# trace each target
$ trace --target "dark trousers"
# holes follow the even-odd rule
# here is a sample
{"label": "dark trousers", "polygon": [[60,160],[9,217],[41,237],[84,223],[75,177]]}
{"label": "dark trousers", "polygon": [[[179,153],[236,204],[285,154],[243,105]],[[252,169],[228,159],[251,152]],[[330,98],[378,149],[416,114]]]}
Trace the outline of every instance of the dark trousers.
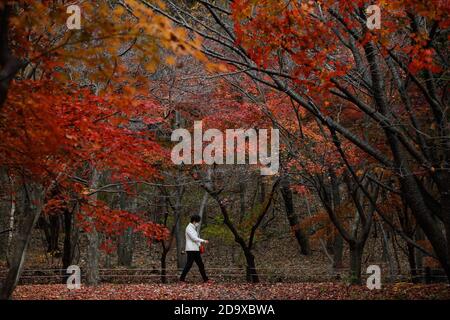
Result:
{"label": "dark trousers", "polygon": [[186,251],[187,255],[187,261],[183,271],[180,278],[180,281],[185,281],[186,276],[192,266],[194,261],[195,261],[198,267],[204,282],[208,281],[208,277],[207,277],[202,259],[199,251]]}

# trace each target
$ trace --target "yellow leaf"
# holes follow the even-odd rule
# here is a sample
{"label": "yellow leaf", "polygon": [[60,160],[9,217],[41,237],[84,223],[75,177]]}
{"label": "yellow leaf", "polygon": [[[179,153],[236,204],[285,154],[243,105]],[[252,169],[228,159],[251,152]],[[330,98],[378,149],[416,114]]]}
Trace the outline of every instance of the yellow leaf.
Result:
{"label": "yellow leaf", "polygon": [[176,61],[175,57],[171,56],[168,56],[166,59],[166,63],[170,65],[175,65]]}

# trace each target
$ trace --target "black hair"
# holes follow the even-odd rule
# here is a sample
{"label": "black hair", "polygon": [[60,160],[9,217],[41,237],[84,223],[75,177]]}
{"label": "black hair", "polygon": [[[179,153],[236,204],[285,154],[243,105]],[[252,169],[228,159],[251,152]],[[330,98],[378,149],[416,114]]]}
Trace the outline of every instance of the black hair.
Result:
{"label": "black hair", "polygon": [[199,215],[195,214],[196,215],[192,215],[191,218],[191,223],[198,222],[202,221],[201,220],[201,217]]}

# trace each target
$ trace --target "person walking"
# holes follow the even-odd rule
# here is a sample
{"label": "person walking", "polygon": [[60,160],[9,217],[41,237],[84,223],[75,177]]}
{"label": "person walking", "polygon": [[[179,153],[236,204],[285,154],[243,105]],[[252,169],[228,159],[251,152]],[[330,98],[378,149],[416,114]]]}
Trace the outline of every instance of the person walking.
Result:
{"label": "person walking", "polygon": [[198,234],[198,229],[200,225],[201,217],[198,215],[191,216],[191,221],[186,228],[185,234],[186,240],[186,247],[187,261],[183,271],[180,277],[180,282],[185,282],[186,275],[190,270],[192,266],[194,261],[195,261],[199,269],[201,275],[205,284],[210,282],[206,274],[204,265],[201,256],[200,251],[200,247],[201,243],[208,243],[208,240],[201,239]]}

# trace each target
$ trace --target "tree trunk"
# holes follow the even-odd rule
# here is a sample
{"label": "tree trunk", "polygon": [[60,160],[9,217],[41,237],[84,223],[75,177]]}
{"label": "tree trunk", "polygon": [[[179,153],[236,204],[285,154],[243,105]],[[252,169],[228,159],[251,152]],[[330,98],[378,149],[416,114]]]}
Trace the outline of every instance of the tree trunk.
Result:
{"label": "tree trunk", "polygon": [[17,57],[13,55],[10,48],[9,39],[10,35],[9,20],[10,14],[13,9],[13,3],[7,2],[4,1],[2,6],[0,8],[0,78],[0,110],[2,110],[4,104],[7,98],[10,83],[21,68],[26,65],[21,61]]}
{"label": "tree trunk", "polygon": [[380,223],[380,228],[382,232],[383,246],[383,255],[385,259],[384,262],[385,260],[388,264],[389,268],[389,279],[392,283],[395,279],[395,277],[397,273],[395,267],[393,254],[392,253],[389,246],[389,239],[393,237],[389,237],[389,232],[384,230],[384,226]]}
{"label": "tree trunk", "polygon": [[185,244],[184,240],[185,234],[185,230],[181,226],[181,218],[177,220],[175,228],[176,248],[177,262],[177,266],[179,270],[183,269],[186,263]]}
{"label": "tree trunk", "polygon": [[247,264],[246,269],[246,276],[247,282],[255,283],[259,283],[259,278],[256,267],[255,260],[254,256],[253,255],[250,251],[246,250],[244,252]]}
{"label": "tree trunk", "polygon": [[300,252],[304,255],[308,255],[311,253],[308,238],[305,233],[301,230],[299,222],[299,216],[294,212],[294,208],[292,192],[289,185],[289,177],[284,177],[281,181],[281,185],[280,189],[284,202],[286,215],[290,226],[294,233],[296,239],[300,247]]}
{"label": "tree trunk", "polygon": [[340,268],[342,268],[343,248],[343,237],[338,233],[334,236],[333,247],[333,268],[335,271]]}
{"label": "tree trunk", "polygon": [[[447,253],[446,262],[443,266],[447,276],[449,284],[450,282],[450,163],[449,165],[450,159],[447,157],[447,161],[443,168],[440,169],[438,175],[439,179],[438,187],[440,194],[441,210],[442,216],[442,220],[444,225]],[[450,152],[447,148],[447,155],[450,157]],[[447,136],[447,142],[449,140]],[[447,147],[450,145],[446,144]]]}
{"label": "tree trunk", "polygon": [[[112,267],[111,254],[108,252],[104,252],[105,256],[104,265],[106,269],[111,269]],[[109,241],[110,239],[107,235],[106,237],[102,237],[105,241]]]}
{"label": "tree trunk", "polygon": [[117,249],[118,261],[118,265],[122,266],[131,267],[132,263],[133,251],[133,233],[131,228],[128,228],[120,237]]}
{"label": "tree trunk", "polygon": [[73,258],[72,243],[72,236],[73,218],[72,214],[68,209],[64,209],[64,239],[63,252],[62,259],[63,269],[67,269],[72,263]]}
{"label": "tree trunk", "polygon": [[[450,257],[448,256],[447,241],[446,235],[442,231],[440,222],[435,219],[431,214],[427,206],[425,205],[423,197],[415,180],[414,177],[408,176],[403,177],[402,186],[402,190],[414,216],[427,238],[430,242],[439,261],[447,276],[448,281],[450,282]],[[442,212],[443,216],[450,214],[448,212]]]}
{"label": "tree trunk", "polygon": [[[62,267],[65,271],[72,264],[73,258],[72,232],[73,222],[73,217],[71,212],[66,208],[63,213],[64,217],[64,239],[62,259]],[[62,283],[66,283],[69,275],[64,272],[64,277],[63,275]]]}
{"label": "tree trunk", "polygon": [[50,228],[50,239],[49,248],[48,252],[55,254],[58,254],[60,250],[59,247],[59,242],[60,222],[60,216],[58,215],[51,215],[49,216]]}
{"label": "tree trunk", "polygon": [[356,244],[350,244],[350,275],[349,273],[350,279],[350,283],[360,285],[361,283],[361,273],[362,257],[363,251],[360,245]]}
{"label": "tree trunk", "polygon": [[87,259],[86,282],[87,285],[97,285],[99,282],[99,250],[98,252],[99,244],[99,236],[97,230],[93,230],[87,234],[87,239],[88,243],[87,252]]}
{"label": "tree trunk", "polygon": [[15,195],[11,195],[11,202],[9,220],[9,228],[7,240],[7,244],[6,249],[7,249],[6,254],[7,262],[9,268],[10,263],[9,260],[9,249],[11,246],[15,227],[15,223],[16,217],[15,219],[16,205],[16,199]]}
{"label": "tree trunk", "polygon": [[[117,249],[118,265],[121,266],[131,267],[132,263],[133,255],[133,249],[134,241],[133,232],[132,228],[128,228],[119,238]],[[137,200],[137,194],[132,198],[128,197],[125,193],[121,193],[120,198],[120,209],[124,210],[128,210],[131,212],[136,213],[138,205]]]}
{"label": "tree trunk", "polygon": [[176,192],[176,202],[174,210],[176,222],[175,226],[175,230],[177,262],[178,269],[181,270],[183,269],[186,263],[187,258],[185,252],[185,228],[181,227],[182,217],[181,207],[182,203],[182,198],[184,194],[184,187],[180,186],[182,187],[177,187]]}
{"label": "tree trunk", "polygon": [[417,271],[415,252],[415,249],[413,245],[409,243],[407,243],[407,245],[408,261],[410,270],[411,280],[414,283],[418,283],[419,281]]}
{"label": "tree trunk", "polygon": [[199,231],[201,230],[202,225],[206,224],[206,215],[204,215],[205,210],[207,201],[209,196],[207,192],[208,191],[205,191],[201,202],[198,214],[199,215],[201,220],[200,222]]}
{"label": "tree trunk", "polygon": [[37,228],[44,230],[45,239],[47,246],[46,252],[52,255],[59,251],[59,233],[60,225],[59,216],[51,214],[46,216],[42,215],[40,216],[37,222]]}
{"label": "tree trunk", "polygon": [[11,195],[8,189],[9,179],[6,170],[0,167],[0,184],[1,188],[0,195],[0,261],[5,260],[7,257],[8,239],[10,227],[9,224],[10,218],[11,206],[12,202],[10,201]]}
{"label": "tree trunk", "polygon": [[[418,275],[417,280],[419,282],[423,282],[424,280],[423,260],[424,256],[423,252],[419,250],[415,249],[415,261],[416,271]],[[423,232],[419,227],[416,232],[415,237],[415,241],[423,241],[425,237]]]}
{"label": "tree trunk", "polygon": [[41,187],[34,185],[23,185],[23,189],[21,197],[23,198],[20,210],[21,217],[16,227],[17,231],[15,232],[14,247],[11,253],[10,266],[7,275],[0,292],[0,299],[10,299],[13,292],[18,283],[23,267],[27,251],[32,235],[33,229],[41,213],[44,197],[43,192]]}
{"label": "tree trunk", "polygon": [[166,269],[167,267],[166,260],[168,252],[168,250],[165,250],[163,247],[163,249],[160,260],[161,264],[161,282],[165,284],[166,282],[167,284],[167,276]]}
{"label": "tree trunk", "polygon": [[[344,246],[344,240],[342,236],[339,232],[336,232],[333,241],[333,260],[334,258],[333,267],[334,271],[342,267],[343,250]],[[331,191],[330,189],[331,206],[333,210],[337,209],[341,203],[341,196],[339,188],[339,182],[334,170],[330,169],[329,172],[331,179]]]}
{"label": "tree trunk", "polygon": [[[91,231],[87,233],[87,248],[86,283],[88,285],[98,285],[100,277],[99,274],[99,235],[97,231],[94,226]],[[97,170],[94,167],[92,174],[91,189],[97,189],[100,177],[100,176]],[[91,197],[91,201],[95,202],[97,199],[97,195],[96,193]]]}

